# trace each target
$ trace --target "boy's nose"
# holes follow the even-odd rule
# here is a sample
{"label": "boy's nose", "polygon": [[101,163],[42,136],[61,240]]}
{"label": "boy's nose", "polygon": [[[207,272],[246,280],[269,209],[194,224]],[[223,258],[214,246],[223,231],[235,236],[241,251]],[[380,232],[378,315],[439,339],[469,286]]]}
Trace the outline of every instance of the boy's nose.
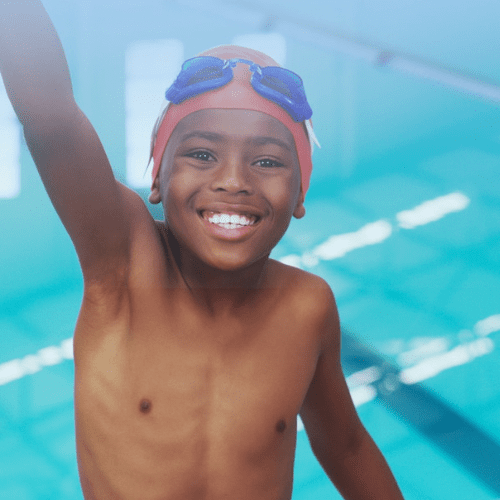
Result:
{"label": "boy's nose", "polygon": [[242,162],[237,159],[233,159],[222,163],[214,174],[214,178],[212,182],[212,189],[217,190],[222,190],[235,193],[244,192],[248,194],[252,192],[252,187],[250,177],[250,173],[242,164]]}

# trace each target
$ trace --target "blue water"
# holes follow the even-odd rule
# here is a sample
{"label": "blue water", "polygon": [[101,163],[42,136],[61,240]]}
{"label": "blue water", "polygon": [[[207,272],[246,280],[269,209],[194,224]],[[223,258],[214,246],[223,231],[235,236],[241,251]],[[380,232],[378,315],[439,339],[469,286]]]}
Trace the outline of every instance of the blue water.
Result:
{"label": "blue water", "polygon": [[[355,51],[349,55],[325,41],[320,32],[308,38],[283,23],[274,30],[285,40],[287,66],[303,76],[314,113],[313,120],[322,148],[315,151],[311,187],[306,199],[306,218],[292,221],[288,231],[271,256],[324,277],[335,293],[343,327],[407,377],[413,377],[417,383],[500,445],[500,394],[499,377],[500,307],[500,150],[498,104],[476,95],[389,67],[379,68]],[[82,282],[75,252],[47,197],[17,127],[19,154],[12,168],[20,168],[20,192],[14,197],[0,200],[0,500],[81,499],[75,456],[73,412],[73,363],[68,350],[82,295]],[[231,42],[237,35],[260,33],[258,11],[266,6],[257,2],[253,11],[232,10],[196,13],[184,3],[144,1],[146,8],[90,1],[70,4],[52,0],[46,2],[66,49],[77,99],[100,135],[118,179],[125,181],[131,163],[130,134],[145,118],[132,106],[145,90],[167,77],[149,64],[131,68],[127,53],[142,40],[179,39],[179,49],[187,59],[208,46]],[[387,459],[407,500],[492,500],[500,497],[500,471],[496,491],[432,438],[423,434],[398,412],[387,408],[377,395],[377,382],[360,384],[376,391],[372,399],[357,401],[360,417]],[[295,6],[290,12],[308,26],[323,22],[368,37],[374,47],[378,40],[446,68],[467,68],[494,81],[500,73],[491,56],[491,19],[498,18],[498,7],[484,5],[478,14],[469,13],[472,39],[477,41],[483,62],[444,42],[451,36],[461,48],[465,42],[455,35],[465,18],[454,13],[447,28],[426,24],[426,6],[412,16],[422,27],[405,30],[398,24],[408,13],[394,9],[394,30],[381,13],[371,15],[339,3],[312,2],[310,10]],[[313,455],[304,430],[298,432],[293,500],[340,498]],[[150,122],[133,137],[147,145]],[[0,122],[0,145],[6,129],[6,120]],[[440,43],[422,35],[424,26]],[[145,108],[158,109],[161,97]],[[146,201],[147,188],[135,187]],[[9,114],[2,96],[0,113]],[[156,218],[162,217],[157,207],[150,207]],[[277,11],[284,6],[276,0],[272,5]],[[444,9],[448,3],[440,1],[435,8]]]}

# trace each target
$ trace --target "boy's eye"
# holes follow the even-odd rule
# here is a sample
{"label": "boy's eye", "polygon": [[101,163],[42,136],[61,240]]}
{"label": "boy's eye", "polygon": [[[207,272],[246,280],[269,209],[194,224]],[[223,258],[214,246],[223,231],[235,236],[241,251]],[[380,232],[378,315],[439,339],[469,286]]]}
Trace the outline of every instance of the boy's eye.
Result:
{"label": "boy's eye", "polygon": [[278,167],[282,167],[284,165],[283,164],[274,160],[267,158],[259,160],[256,163],[263,167],[268,168]]}
{"label": "boy's eye", "polygon": [[213,158],[211,154],[206,151],[193,151],[195,152],[188,153],[186,156],[204,161],[208,161],[212,158]]}

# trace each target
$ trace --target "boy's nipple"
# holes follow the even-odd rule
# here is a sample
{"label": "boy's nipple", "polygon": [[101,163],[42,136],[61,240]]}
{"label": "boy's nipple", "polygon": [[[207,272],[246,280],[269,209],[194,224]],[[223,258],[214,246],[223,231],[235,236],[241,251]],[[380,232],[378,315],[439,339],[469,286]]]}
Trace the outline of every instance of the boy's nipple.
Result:
{"label": "boy's nipple", "polygon": [[286,429],[286,423],[284,419],[281,419],[277,422],[276,427],[276,431],[280,433],[283,433]]}
{"label": "boy's nipple", "polygon": [[141,413],[148,413],[151,411],[152,405],[151,401],[147,399],[142,399],[139,406]]}

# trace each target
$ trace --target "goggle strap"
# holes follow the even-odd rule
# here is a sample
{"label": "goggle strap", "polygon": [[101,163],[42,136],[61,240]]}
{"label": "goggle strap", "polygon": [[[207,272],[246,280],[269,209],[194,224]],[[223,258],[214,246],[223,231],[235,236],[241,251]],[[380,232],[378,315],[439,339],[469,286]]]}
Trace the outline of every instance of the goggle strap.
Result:
{"label": "goggle strap", "polygon": [[311,153],[312,155],[314,143],[315,144],[321,149],[321,146],[315,134],[314,130],[310,121],[310,119],[306,120],[305,121],[306,130],[307,130],[311,145]]}

